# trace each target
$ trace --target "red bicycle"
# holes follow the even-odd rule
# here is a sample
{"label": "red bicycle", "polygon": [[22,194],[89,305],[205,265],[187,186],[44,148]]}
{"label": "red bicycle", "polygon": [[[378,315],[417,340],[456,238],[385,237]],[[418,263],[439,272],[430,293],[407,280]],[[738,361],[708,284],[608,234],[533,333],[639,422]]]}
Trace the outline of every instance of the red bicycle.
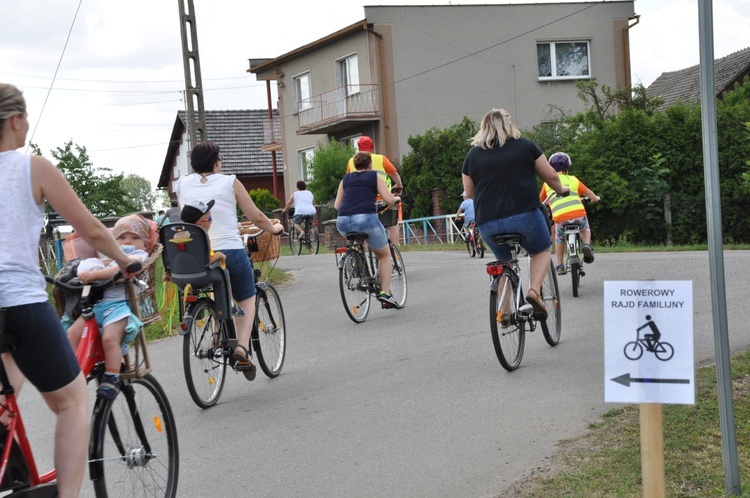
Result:
{"label": "red bicycle", "polygon": [[[149,372],[148,358],[143,337],[140,333],[134,346],[136,360],[131,366],[130,353],[125,355],[121,376],[121,393],[113,399],[97,398],[93,409],[89,450],[89,473],[97,497],[162,496],[172,498],[176,496],[179,462],[176,426],[170,404],[161,386]],[[0,425],[0,492],[11,491],[12,497],[57,497],[55,469],[39,474],[18,405],[14,388],[10,384],[4,365],[0,361],[0,378],[4,400],[0,406],[0,416],[8,417],[8,422]],[[87,381],[95,380],[98,385],[104,372],[104,355],[99,328],[93,313],[94,295],[98,295],[117,281],[117,276],[111,280],[89,285],[73,285],[48,277],[47,281],[63,289],[81,293],[82,314],[85,320],[85,326],[76,355]],[[0,339],[4,334],[4,310],[0,315]]]}
{"label": "red bicycle", "polygon": [[484,258],[485,246],[481,235],[474,221],[465,223],[461,230],[461,235],[466,245],[467,251],[471,258],[478,254],[480,258]]}

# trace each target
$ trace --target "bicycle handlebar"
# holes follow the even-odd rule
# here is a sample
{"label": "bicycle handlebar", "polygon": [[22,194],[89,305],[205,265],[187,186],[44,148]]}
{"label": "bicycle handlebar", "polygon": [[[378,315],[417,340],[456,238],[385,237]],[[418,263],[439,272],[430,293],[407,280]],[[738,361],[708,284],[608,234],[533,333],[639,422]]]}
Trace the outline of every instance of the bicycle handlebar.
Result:
{"label": "bicycle handlebar", "polygon": [[[83,286],[88,285],[94,290],[104,290],[114,285],[117,281],[123,277],[122,271],[118,271],[112,278],[102,281],[93,282],[88,284],[79,283],[77,284],[69,284],[45,275],[45,279],[48,283],[66,290],[75,291],[80,290]],[[135,273],[141,270],[142,266],[141,262],[133,261],[127,267],[128,272]]]}

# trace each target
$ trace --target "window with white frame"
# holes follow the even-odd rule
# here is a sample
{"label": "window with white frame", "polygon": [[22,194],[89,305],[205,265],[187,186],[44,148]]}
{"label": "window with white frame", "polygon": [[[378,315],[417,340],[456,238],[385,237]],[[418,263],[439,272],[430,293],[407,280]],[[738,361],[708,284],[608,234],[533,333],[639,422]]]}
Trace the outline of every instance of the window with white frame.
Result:
{"label": "window with white frame", "polygon": [[356,53],[336,61],[336,67],[337,79],[340,87],[345,88],[347,96],[358,93],[360,92],[358,62],[358,57]]}
{"label": "window with white frame", "polygon": [[571,79],[587,79],[591,78],[590,67],[590,41],[566,41],[564,42],[549,42],[537,43],[538,80]]}
{"label": "window with white frame", "polygon": [[311,96],[310,73],[306,73],[293,77],[294,85],[295,99],[297,103],[297,111],[299,112],[308,109],[312,107]]}
{"label": "window with white frame", "polygon": [[315,147],[309,147],[311,148],[302,149],[298,150],[298,165],[299,179],[307,182],[312,179],[312,175],[309,169],[309,165],[310,165],[314,157]]}

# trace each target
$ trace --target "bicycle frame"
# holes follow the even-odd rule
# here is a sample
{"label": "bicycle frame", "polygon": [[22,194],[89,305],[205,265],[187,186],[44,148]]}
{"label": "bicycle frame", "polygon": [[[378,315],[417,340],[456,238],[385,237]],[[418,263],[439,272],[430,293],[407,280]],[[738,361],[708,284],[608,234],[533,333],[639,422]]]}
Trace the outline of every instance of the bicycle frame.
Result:
{"label": "bicycle frame", "polygon": [[580,256],[581,241],[580,234],[580,226],[576,224],[571,225],[566,225],[564,228],[564,232],[566,247],[566,254],[565,261],[566,267],[570,268],[571,259],[580,264],[582,264],[582,259]]}

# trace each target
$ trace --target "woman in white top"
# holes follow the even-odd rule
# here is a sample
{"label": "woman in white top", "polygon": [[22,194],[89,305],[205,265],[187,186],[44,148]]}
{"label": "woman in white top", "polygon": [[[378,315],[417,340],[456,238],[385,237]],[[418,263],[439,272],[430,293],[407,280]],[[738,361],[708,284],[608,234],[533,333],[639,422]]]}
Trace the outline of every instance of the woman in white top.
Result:
{"label": "woman in white top", "polygon": [[306,190],[306,183],[300,179],[296,185],[298,190],[290,197],[282,213],[286,213],[293,204],[295,208],[295,212],[293,218],[294,227],[298,231],[300,236],[304,236],[304,230],[301,225],[305,218],[309,219],[313,219],[316,214],[316,209],[314,205],[314,198],[312,193]]}
{"label": "woman in white top", "polygon": [[254,272],[241,237],[239,233],[237,211],[238,206],[249,220],[259,227],[273,234],[279,234],[284,230],[280,224],[273,224],[256,206],[240,181],[233,175],[225,175],[221,173],[222,159],[218,145],[212,142],[203,142],[196,145],[191,152],[191,164],[195,173],[181,178],[173,183],[173,188],[181,206],[192,201],[200,201],[206,203],[211,200],[215,201],[211,209],[212,224],[209,230],[212,251],[221,251],[226,257],[226,266],[229,271],[233,298],[245,316],[234,316],[237,329],[238,343],[233,356],[248,380],[255,380],[256,368],[251,356],[250,339],[255,313],[255,292]]}
{"label": "woman in white top", "polygon": [[3,173],[3,194],[0,198],[0,211],[7,222],[0,225],[0,308],[4,308],[5,320],[4,337],[7,351],[1,355],[11,383],[17,392],[25,376],[37,388],[57,419],[54,440],[54,463],[57,474],[58,497],[79,497],[86,464],[89,438],[89,424],[87,387],[74,353],[56,313],[49,302],[44,277],[39,269],[38,248],[46,201],[94,248],[116,262],[124,274],[132,276],[127,270],[128,264],[141,259],[130,257],[123,252],[109,231],[88,211],[59,170],[43,157],[22,154],[16,150],[25,145],[29,126],[26,104],[21,91],[12,85],[0,83],[0,169]]}

